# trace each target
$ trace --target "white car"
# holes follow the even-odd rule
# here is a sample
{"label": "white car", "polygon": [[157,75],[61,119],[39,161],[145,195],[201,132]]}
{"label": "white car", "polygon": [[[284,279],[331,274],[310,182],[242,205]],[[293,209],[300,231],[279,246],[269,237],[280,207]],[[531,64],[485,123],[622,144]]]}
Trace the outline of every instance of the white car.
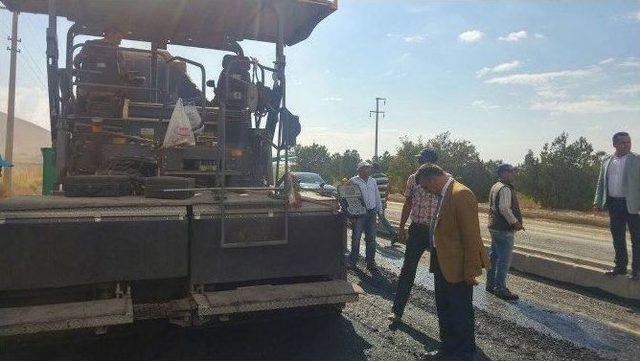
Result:
{"label": "white car", "polygon": [[337,195],[337,188],[327,183],[319,174],[311,172],[290,172],[298,179],[300,187],[302,190],[318,192],[321,195],[333,197]]}

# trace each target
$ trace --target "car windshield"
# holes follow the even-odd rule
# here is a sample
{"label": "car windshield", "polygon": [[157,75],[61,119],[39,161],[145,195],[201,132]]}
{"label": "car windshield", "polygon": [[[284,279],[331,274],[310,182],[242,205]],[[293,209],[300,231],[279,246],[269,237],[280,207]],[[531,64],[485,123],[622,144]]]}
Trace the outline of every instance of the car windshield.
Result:
{"label": "car windshield", "polygon": [[307,183],[320,184],[325,183],[325,182],[319,174],[315,173],[295,173],[295,174],[299,179],[300,183]]}

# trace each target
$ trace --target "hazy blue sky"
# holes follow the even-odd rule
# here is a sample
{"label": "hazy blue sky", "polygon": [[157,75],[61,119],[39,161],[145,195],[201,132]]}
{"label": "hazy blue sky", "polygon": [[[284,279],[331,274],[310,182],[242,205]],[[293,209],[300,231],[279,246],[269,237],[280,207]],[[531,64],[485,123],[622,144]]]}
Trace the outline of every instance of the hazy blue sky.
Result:
{"label": "hazy blue sky", "polygon": [[[468,139],[478,146],[482,158],[520,162],[528,149],[539,150],[542,144],[566,130],[573,138],[584,135],[599,149],[610,151],[610,136],[614,131],[627,130],[640,140],[640,1],[408,1],[342,0],[338,11],[322,22],[307,41],[287,49],[289,90],[288,107],[300,116],[303,125],[302,142],[309,144],[314,141],[325,144],[334,152],[354,147],[366,158],[373,154],[373,122],[368,113],[375,105],[375,96],[387,97],[387,116],[381,123],[381,149],[393,151],[403,136],[413,139],[429,137],[448,130],[454,138]],[[17,115],[46,127],[48,122],[45,83],[44,36],[46,17],[24,14],[20,18],[21,51],[19,55]],[[220,55],[210,51],[172,47],[169,51],[205,62],[210,78],[216,79],[220,68]],[[6,111],[9,53],[0,57],[0,109]],[[271,45],[244,42],[245,51],[268,64],[273,60]],[[10,14],[0,10],[0,34],[3,41],[10,30]],[[61,35],[65,33],[70,23],[59,20]]]}

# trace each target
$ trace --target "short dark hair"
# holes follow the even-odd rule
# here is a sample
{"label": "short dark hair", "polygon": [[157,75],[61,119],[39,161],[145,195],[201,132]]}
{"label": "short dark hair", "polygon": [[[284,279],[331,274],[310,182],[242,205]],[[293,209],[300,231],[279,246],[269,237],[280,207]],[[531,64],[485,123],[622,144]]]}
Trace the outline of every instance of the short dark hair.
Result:
{"label": "short dark hair", "polygon": [[618,132],[614,134],[612,138],[613,143],[616,143],[619,137],[628,137],[629,135],[629,133],[625,132]]}
{"label": "short dark hair", "polygon": [[416,182],[424,178],[433,178],[437,177],[444,176],[445,174],[444,170],[440,167],[434,164],[430,163],[426,163],[419,167],[416,176]]}
{"label": "short dark hair", "polygon": [[437,153],[434,149],[426,148],[422,150],[418,156],[419,161],[423,163],[436,163],[438,160],[438,155]]}

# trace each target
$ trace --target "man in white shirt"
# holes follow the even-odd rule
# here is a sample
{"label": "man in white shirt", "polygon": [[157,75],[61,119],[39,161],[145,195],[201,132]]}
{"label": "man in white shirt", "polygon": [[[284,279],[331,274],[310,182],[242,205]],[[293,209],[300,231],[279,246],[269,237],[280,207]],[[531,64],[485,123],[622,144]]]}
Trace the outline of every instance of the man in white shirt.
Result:
{"label": "man in white shirt", "polygon": [[616,150],[612,156],[604,160],[600,171],[594,203],[594,209],[608,209],[610,218],[610,228],[613,240],[615,255],[615,268],[605,273],[610,276],[623,275],[627,273],[628,258],[626,240],[626,230],[628,226],[631,237],[632,249],[632,279],[636,281],[640,280],[640,156],[631,152],[631,139],[629,134],[625,132],[618,132],[613,137],[613,145]]}
{"label": "man in white shirt", "polygon": [[351,183],[359,187],[362,194],[362,200],[367,212],[365,215],[355,218],[353,226],[350,259],[352,264],[355,265],[359,257],[360,241],[363,231],[365,235],[366,255],[366,260],[367,268],[373,272],[377,271],[375,262],[376,240],[376,216],[383,213],[383,208],[376,180],[371,177],[373,167],[371,163],[367,161],[363,161],[358,164],[357,171],[358,175],[351,178]]}

